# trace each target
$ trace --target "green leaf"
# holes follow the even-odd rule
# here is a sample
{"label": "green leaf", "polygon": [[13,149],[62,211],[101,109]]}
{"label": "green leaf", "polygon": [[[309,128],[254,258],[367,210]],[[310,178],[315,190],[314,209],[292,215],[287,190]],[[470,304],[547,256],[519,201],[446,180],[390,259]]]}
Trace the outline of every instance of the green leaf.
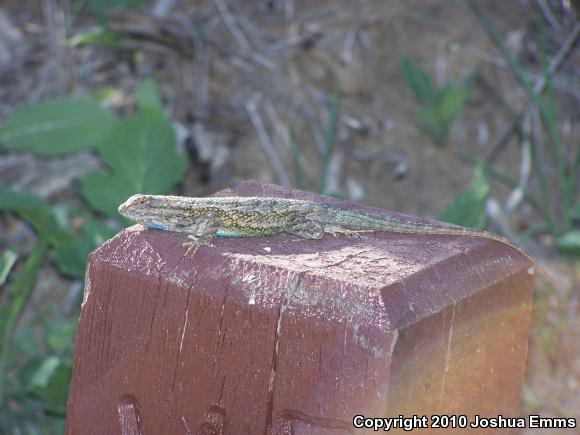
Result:
{"label": "green leaf", "polygon": [[571,256],[576,257],[580,256],[580,230],[573,230],[564,234],[556,239],[556,246],[559,251],[563,254]]}
{"label": "green leaf", "polygon": [[94,249],[94,245],[84,238],[75,238],[67,243],[58,245],[55,249],[52,258],[60,272],[64,275],[76,278],[83,278],[86,268],[86,262],[88,254]]}
{"label": "green leaf", "polygon": [[13,332],[17,321],[31,292],[36,281],[37,272],[46,251],[47,244],[44,240],[40,240],[13,281],[8,290],[9,300],[8,304],[0,305],[0,409],[4,409],[6,397],[5,385],[6,379],[6,373],[8,366],[8,360],[11,353]]}
{"label": "green leaf", "polygon": [[33,194],[25,192],[17,192],[0,185],[0,210],[12,212],[28,222],[39,234],[47,238],[53,244],[67,243],[72,236],[59,225],[55,214],[52,208],[43,200],[39,197]]}
{"label": "green leaf", "polygon": [[8,249],[0,255],[0,289],[5,282],[10,272],[10,271],[15,263],[18,256],[16,252]]}
{"label": "green leaf", "polygon": [[24,391],[29,384],[30,384],[31,380],[34,375],[38,370],[44,361],[44,357],[36,356],[38,353],[38,344],[39,343],[35,342],[36,348],[35,356],[29,356],[23,363],[20,367],[17,374],[17,380],[20,386],[24,387]]}
{"label": "green leaf", "polygon": [[475,168],[474,178],[467,188],[454,199],[446,208],[440,219],[443,221],[471,228],[480,229],[484,227],[486,222],[485,205],[489,192],[489,187],[487,183],[482,165],[478,164]]}
{"label": "green leaf", "polygon": [[140,111],[143,113],[149,111],[159,112],[163,113],[163,107],[158,87],[155,81],[151,79],[145,79],[140,85],[137,90],[137,99]]}
{"label": "green leaf", "polygon": [[413,65],[409,58],[401,57],[401,70],[408,88],[412,91],[417,99],[421,104],[416,116],[416,120],[419,127],[432,137],[435,142],[442,142],[446,135],[450,123],[456,115],[464,106],[467,100],[470,83],[474,74],[469,74],[458,84],[447,82],[444,86],[434,90],[431,84],[431,81],[426,71]]}
{"label": "green leaf", "polygon": [[114,235],[117,232],[113,229],[92,218],[86,218],[83,223],[80,235],[71,239],[68,243],[59,244],[54,251],[53,258],[60,272],[68,276],[79,278],[83,278],[85,274],[86,265],[88,254]]}
{"label": "green leaf", "polygon": [[422,69],[414,66],[410,59],[404,55],[401,59],[401,70],[408,88],[412,91],[419,102],[425,103],[433,99],[434,93],[428,73]]}
{"label": "green leaf", "polygon": [[113,32],[101,26],[96,26],[89,29],[85,32],[72,37],[68,40],[68,44],[72,47],[76,47],[91,44],[98,44],[111,49],[117,48],[122,38],[119,34]]}
{"label": "green leaf", "polygon": [[559,145],[558,126],[558,118],[555,99],[553,93],[549,92],[545,92],[545,94],[540,97],[539,102],[539,107],[544,117],[544,121],[548,132],[553,142],[557,140]]}
{"label": "green leaf", "polygon": [[91,172],[82,180],[81,191],[93,208],[118,219],[117,207],[130,196],[136,193],[161,194],[166,193],[183,177],[186,164],[185,157],[177,152],[175,135],[172,125],[160,112],[147,111],[133,118],[124,119],[102,147],[97,148],[101,156],[111,169],[110,173]]}
{"label": "green leaf", "polygon": [[122,98],[122,93],[118,90],[111,86],[106,86],[97,90],[91,94],[95,99],[101,103],[115,99]]}
{"label": "green leaf", "polygon": [[65,229],[66,219],[60,219],[56,208],[50,206],[40,198],[32,194],[24,192],[16,192],[0,186],[0,210],[13,212],[33,226],[37,232],[54,246],[53,259],[61,273],[71,277],[84,278],[87,255],[98,246],[114,235],[115,230],[91,218],[86,218],[83,224],[80,235],[76,236]]}
{"label": "green leaf", "polygon": [[417,116],[417,122],[422,129],[431,136],[434,141],[438,143],[442,142],[447,134],[449,125],[454,118],[463,108],[467,100],[469,92],[469,84],[473,75],[467,75],[460,85],[456,85],[449,83],[437,91],[436,97],[419,109]]}
{"label": "green leaf", "polygon": [[27,391],[31,394],[41,399],[43,403],[43,407],[46,411],[58,414],[64,415],[66,408],[66,403],[72,371],[72,366],[68,361],[64,361],[55,356],[48,356],[42,363],[32,377],[28,386]]}
{"label": "green leaf", "polygon": [[72,357],[73,344],[77,323],[77,319],[71,319],[67,320],[63,319],[58,319],[47,323],[46,328],[46,342],[51,353],[64,357]]}
{"label": "green leaf", "polygon": [[29,324],[21,324],[15,332],[14,339],[14,346],[17,351],[18,356],[20,357],[24,356],[28,358],[41,354],[45,350],[41,350],[38,339],[38,333],[34,330],[34,326]]}
{"label": "green leaf", "polygon": [[442,122],[448,124],[463,108],[467,100],[469,91],[469,85],[473,76],[470,74],[464,78],[464,80],[459,85],[455,85],[448,83],[442,90],[440,98],[437,105],[439,113],[439,116]]}
{"label": "green leaf", "polygon": [[112,10],[117,9],[123,9],[136,10],[142,7],[144,1],[140,0],[88,0],[88,7],[93,16],[102,23],[104,23],[108,21],[107,13]]}
{"label": "green leaf", "polygon": [[433,139],[436,143],[440,143],[446,137],[448,125],[442,122],[439,113],[439,108],[434,106],[426,106],[420,108],[417,112],[416,117],[416,121],[419,127]]}
{"label": "green leaf", "polygon": [[14,112],[0,131],[0,144],[9,149],[23,151],[31,151],[35,153],[44,155],[67,154],[86,148],[94,147],[103,144],[116,123],[116,119],[113,113],[92,99],[67,99],[63,98],[45,101],[24,106]]}
{"label": "green leaf", "polygon": [[580,220],[580,202],[576,204],[569,212],[571,219],[576,220]]}

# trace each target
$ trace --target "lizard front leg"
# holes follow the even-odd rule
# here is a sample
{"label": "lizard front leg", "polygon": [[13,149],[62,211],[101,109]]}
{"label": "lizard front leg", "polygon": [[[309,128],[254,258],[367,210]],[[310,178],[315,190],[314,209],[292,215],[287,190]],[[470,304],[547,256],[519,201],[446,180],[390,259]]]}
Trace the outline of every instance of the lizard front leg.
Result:
{"label": "lizard front leg", "polygon": [[296,218],[286,225],[284,231],[290,234],[295,235],[302,238],[309,239],[321,239],[324,235],[324,230],[322,224],[318,221],[305,218]]}
{"label": "lizard front leg", "polygon": [[219,219],[213,215],[206,215],[197,218],[183,227],[182,231],[187,233],[188,240],[182,244],[187,248],[186,255],[193,253],[201,246],[211,246],[211,240],[216,233],[219,227]]}

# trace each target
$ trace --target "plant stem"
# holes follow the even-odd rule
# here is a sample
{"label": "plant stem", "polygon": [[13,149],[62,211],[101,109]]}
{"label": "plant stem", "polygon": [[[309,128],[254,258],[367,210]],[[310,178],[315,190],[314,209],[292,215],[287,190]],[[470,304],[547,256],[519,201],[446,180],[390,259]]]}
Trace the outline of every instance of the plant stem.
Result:
{"label": "plant stem", "polygon": [[320,186],[320,191],[323,195],[326,191],[326,187],[329,163],[333,152],[337,121],[338,120],[340,100],[340,87],[338,79],[335,82],[333,92],[330,109],[328,122],[326,126],[324,137],[324,144],[325,146],[322,158]]}
{"label": "plant stem", "polygon": [[11,285],[8,292],[9,300],[7,304],[2,307],[4,318],[0,326],[4,329],[0,331],[0,429],[2,428],[8,433],[13,433],[10,429],[11,424],[6,395],[6,382],[8,363],[12,342],[15,327],[34,286],[36,279],[38,269],[43,258],[47,247],[47,241],[43,238],[41,238],[21,269]]}
{"label": "plant stem", "polygon": [[[505,174],[495,169],[485,162],[481,162],[483,168],[486,174],[512,189],[516,188],[520,185],[514,180]],[[528,203],[546,220],[548,219],[546,212],[542,207],[526,188],[523,191],[523,196]],[[456,156],[461,160],[473,164],[477,163],[479,160],[462,151],[456,151]]]}

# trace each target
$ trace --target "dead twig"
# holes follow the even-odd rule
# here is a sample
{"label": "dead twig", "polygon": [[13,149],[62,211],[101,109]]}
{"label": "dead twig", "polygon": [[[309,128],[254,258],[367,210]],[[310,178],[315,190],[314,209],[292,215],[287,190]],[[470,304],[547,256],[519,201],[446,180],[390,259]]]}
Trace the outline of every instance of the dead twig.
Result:
{"label": "dead twig", "polygon": [[213,0],[213,1],[229,31],[236,40],[242,51],[246,53],[250,51],[250,44],[248,40],[241,30],[238,26],[234,18],[230,12],[227,6],[223,0]]}
{"label": "dead twig", "polygon": [[536,2],[544,15],[546,19],[550,24],[550,26],[551,26],[558,31],[560,31],[560,25],[554,15],[550,6],[546,0],[536,0]]}
{"label": "dead twig", "polygon": [[[509,127],[485,158],[486,163],[493,163],[506,146],[514,133],[521,130],[520,125],[525,114],[534,104],[532,96],[528,96],[528,100],[521,111],[515,115]],[[557,70],[570,52],[576,41],[580,32],[580,23],[577,23],[564,42],[555,57],[550,62],[547,75],[552,76]],[[543,75],[533,88],[535,97],[537,97],[542,94],[546,85],[546,75]]]}
{"label": "dead twig", "polygon": [[168,15],[168,14],[178,2],[178,0],[157,0],[154,5],[151,11],[154,16],[159,17],[164,17]]}
{"label": "dead twig", "polygon": [[269,135],[266,130],[261,117],[258,112],[255,100],[257,98],[250,98],[245,102],[244,106],[249,116],[258,136],[260,144],[262,148],[268,157],[280,183],[287,186],[290,186],[290,181],[285,171],[278,155],[271,140]]}

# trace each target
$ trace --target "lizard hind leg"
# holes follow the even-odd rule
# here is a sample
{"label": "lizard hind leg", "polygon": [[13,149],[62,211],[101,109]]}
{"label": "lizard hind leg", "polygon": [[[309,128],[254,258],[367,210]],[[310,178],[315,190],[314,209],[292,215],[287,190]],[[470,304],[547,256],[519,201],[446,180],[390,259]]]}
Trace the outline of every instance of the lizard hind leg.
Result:
{"label": "lizard hind leg", "polygon": [[375,230],[369,229],[360,229],[358,230],[345,228],[339,225],[324,225],[324,232],[331,234],[335,236],[340,233],[349,235],[353,235],[359,238],[362,233],[375,233]]}
{"label": "lizard hind leg", "polygon": [[297,219],[292,222],[285,227],[285,232],[302,238],[309,239],[321,239],[324,235],[324,229],[321,223],[319,222],[307,219]]}

